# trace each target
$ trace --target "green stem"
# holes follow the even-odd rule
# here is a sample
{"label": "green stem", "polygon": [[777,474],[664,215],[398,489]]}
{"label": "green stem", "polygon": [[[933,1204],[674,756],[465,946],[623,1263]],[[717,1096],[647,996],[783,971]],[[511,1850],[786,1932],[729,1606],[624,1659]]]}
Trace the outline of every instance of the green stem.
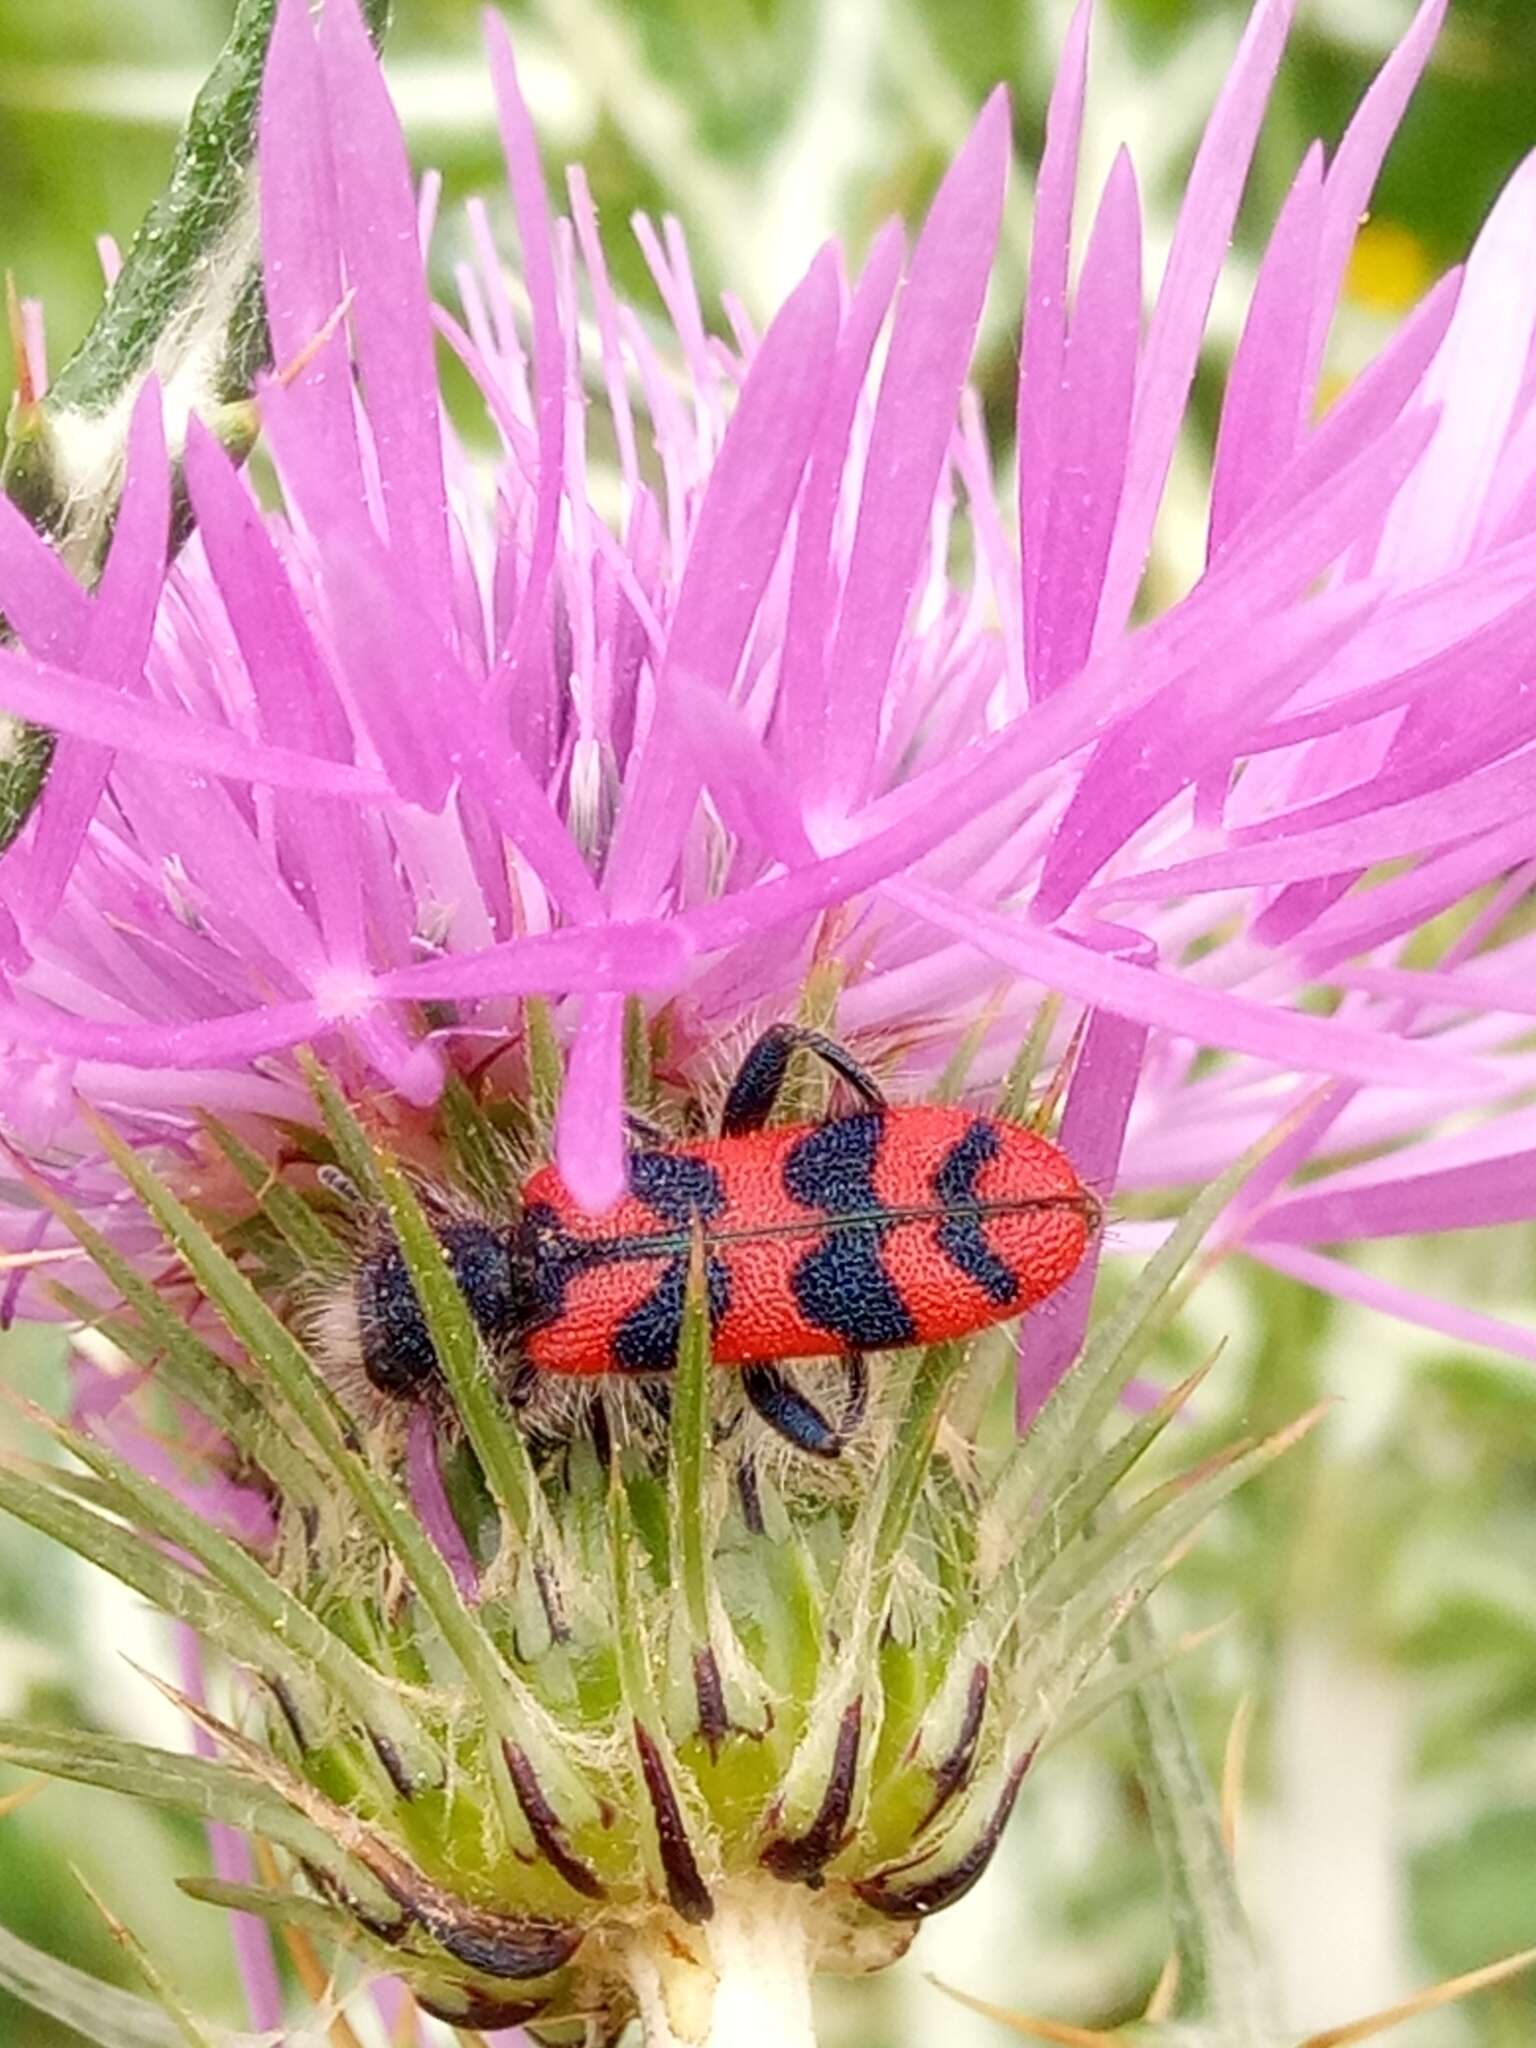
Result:
{"label": "green stem", "polygon": [[[239,0],[228,40],[194,103],[176,150],[169,181],[135,236],[119,274],[82,344],[41,399],[22,395],[13,405],[0,466],[0,486],[88,588],[98,576],[121,490],[127,428],[136,394],[149,373],[159,374],[167,390],[174,441],[193,411],[208,420],[239,456],[247,452],[255,429],[247,404],[257,376],[270,359],[261,284],[255,166],[260,88],[278,0]],[[49,731],[0,714],[0,852],[17,837],[42,794],[55,748]],[[366,20],[376,42],[385,31],[391,0],[362,0]],[[174,539],[185,539],[189,523],[182,508]]]}

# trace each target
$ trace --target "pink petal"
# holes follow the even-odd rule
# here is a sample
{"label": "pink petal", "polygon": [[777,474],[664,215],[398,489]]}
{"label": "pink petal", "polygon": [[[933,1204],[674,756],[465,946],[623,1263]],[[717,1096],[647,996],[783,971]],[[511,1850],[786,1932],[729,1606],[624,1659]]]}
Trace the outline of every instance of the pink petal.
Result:
{"label": "pink petal", "polygon": [[378,976],[376,986],[379,996],[414,1001],[505,995],[668,990],[685,974],[692,951],[676,922],[657,919],[560,930],[514,940],[465,955],[447,955]]}
{"label": "pink petal", "polygon": [[[147,378],[135,404],[129,428],[125,485],[114,525],[111,546],[94,601],[80,656],[81,668],[110,689],[131,692],[140,687],[165,571],[170,515],[171,485],[158,382]],[[25,886],[15,905],[25,929],[39,930],[61,902],[81,846],[105,789],[113,758],[110,748],[67,742],[59,747],[45,788]]]}
{"label": "pink petal", "polygon": [[1263,113],[1288,32],[1296,0],[1258,0],[1194,161],[1148,336],[1137,392],[1130,459],[1100,607],[1096,646],[1122,631],[1139,586],[1168,469],[1196,367],[1209,307],[1227,250]]}
{"label": "pink petal", "polygon": [[1048,514],[1039,541],[1039,560],[1033,600],[1026,607],[1026,660],[1032,698],[1043,698],[1079,671],[1089,651],[1126,468],[1141,320],[1141,259],[1139,202],[1130,158],[1122,149],[1113,165],[1085,258],[1064,355],[1054,437],[1056,460]]}
{"label": "pink petal", "polygon": [[407,1472],[411,1502],[425,1531],[448,1566],[463,1600],[473,1605],[479,1597],[480,1581],[477,1566],[455,1517],[443,1482],[436,1437],[436,1428],[430,1408],[421,1405],[412,1412],[407,1434]]}
{"label": "pink petal", "polygon": [[1072,219],[1085,100],[1091,0],[1078,0],[1062,49],[1048,111],[1045,144],[1037,180],[1032,248],[1021,347],[1017,409],[1018,501],[1025,617],[1032,616],[1046,522],[1057,464],[1055,449],[1062,366],[1066,343],[1068,274]]}
{"label": "pink petal", "polygon": [[657,691],[656,715],[639,764],[632,770],[608,866],[615,910],[628,915],[653,905],[672,873],[691,819],[698,784],[685,755],[669,690],[670,675],[678,672],[728,692],[734,679],[755,614],[778,557],[820,415],[837,326],[837,277],[832,255],[824,251],[781,311],[758,351],[714,465],[692,538]]}
{"label": "pink petal", "polygon": [[[260,110],[260,183],[265,296],[276,362],[282,370],[308,355],[342,306],[345,291],[330,114],[307,0],[281,0],[268,53]],[[337,329],[290,383],[288,404],[303,420],[303,436],[330,482],[329,514],[344,524],[364,518],[365,497],[345,332]]]}
{"label": "pink petal", "polygon": [[518,80],[510,37],[500,16],[487,10],[484,20],[504,153],[522,242],[524,280],[532,307],[539,460],[535,527],[529,564],[515,623],[497,681],[512,691],[544,617],[547,590],[555,553],[564,456],[565,350],[557,299],[548,204],[536,141]]}
{"label": "pink petal", "polygon": [[1213,556],[1291,460],[1303,433],[1303,408],[1317,269],[1317,234],[1322,211],[1321,148],[1314,144],[1303,160],[1265,251],[1243,333],[1228,376],[1212,471],[1209,552]]}
{"label": "pink petal", "polygon": [[341,231],[349,279],[356,294],[351,317],[388,524],[392,572],[441,632],[448,633],[450,576],[435,357],[412,182],[401,130],[355,0],[328,0],[320,31],[320,54],[330,113]]}
{"label": "pink petal", "polygon": [[1497,454],[1510,428],[1521,392],[1536,326],[1536,266],[1528,260],[1536,235],[1536,159],[1530,159],[1511,177],[1482,230],[1470,258],[1453,319],[1425,383],[1425,397],[1441,407],[1437,433],[1420,467],[1391,507],[1377,559],[1378,568],[1405,581],[1423,581],[1464,561],[1474,538]]}
{"label": "pink petal", "polygon": [[1330,323],[1353,245],[1368,206],[1379,169],[1442,26],[1448,0],[1423,0],[1412,25],[1384,64],[1353,117],[1329,167],[1325,188],[1325,207],[1319,229],[1316,261],[1317,281],[1304,390],[1315,390],[1322,365]]}
{"label": "pink petal", "polygon": [[[1058,1141],[1085,1185],[1107,1201],[1115,1186],[1131,1111],[1141,1078],[1148,1034],[1145,1026],[1107,1012],[1095,1012],[1089,1021],[1069,1086]],[[1080,1266],[1060,1291],[1024,1322],[1019,1336],[1016,1421],[1023,1431],[1079,1352],[1091,1307],[1103,1236],[1090,1245]],[[1125,933],[1122,957],[1150,964],[1156,949],[1138,933]]]}
{"label": "pink petal", "polygon": [[798,776],[803,770],[806,735],[827,732],[832,716],[827,697],[827,663],[837,596],[834,582],[833,527],[839,507],[850,436],[875,344],[897,286],[905,240],[899,222],[890,222],[877,235],[838,338],[836,355],[796,523],[795,549],[775,717],[787,763]]}
{"label": "pink petal", "polygon": [[814,851],[801,819],[797,790],[791,775],[780,769],[735,705],[712,689],[680,674],[673,679],[684,740],[700,783],[710,791],[728,828],[741,840],[788,865],[812,858]]}
{"label": "pink petal", "polygon": [[563,1179],[586,1212],[599,1215],[614,1207],[626,1190],[626,1173],[623,1116],[623,996],[596,994],[587,998],[570,1056],[555,1132],[555,1154]]}
{"label": "pink petal", "polygon": [[389,782],[377,773],[249,740],[228,728],[213,725],[164,704],[128,699],[82,678],[0,648],[0,704],[24,718],[116,748],[207,775],[379,802],[397,801]]}
{"label": "pink petal", "polygon": [[1405,1289],[1326,1256],[1289,1247],[1267,1245],[1254,1248],[1254,1256],[1266,1265],[1306,1285],[1447,1336],[1459,1343],[1483,1347],[1520,1358],[1536,1360],[1536,1332]]}
{"label": "pink petal", "polygon": [[1275,1063],[1287,1071],[1312,1071],[1364,1079],[1379,1087],[1450,1088],[1495,1082],[1496,1069],[1435,1048],[1202,986],[1175,975],[1152,971],[1098,954],[1081,941],[945,896],[923,884],[907,881],[887,884],[886,893],[913,913],[1013,971],[1058,988],[1077,999],[1182,1037]]}
{"label": "pink petal", "polygon": [[1287,1200],[1271,1204],[1249,1229],[1252,1243],[1318,1243],[1427,1233],[1529,1220],[1536,1215],[1536,1149],[1425,1173],[1405,1174],[1385,1184],[1363,1187],[1323,1187],[1294,1194]]}
{"label": "pink petal", "polygon": [[1202,667],[1181,677],[1123,720],[1100,742],[1080,778],[1048,848],[1031,915],[1052,923],[1064,914],[1091,878],[1137,830],[1213,764],[1229,764],[1243,749],[1247,737],[1239,720],[1260,723],[1335,655],[1359,629],[1376,600],[1373,593],[1348,589],[1279,620],[1249,659]]}
{"label": "pink petal", "polygon": [[1009,152],[1009,106],[1002,88],[994,92],[939,188],[913,255],[911,273],[899,301],[877,402],[858,519],[829,670],[837,679],[836,743],[806,764],[813,802],[835,811],[852,810],[866,796],[876,754],[879,710],[927,542],[931,508],[951,437],[977,329],[999,228]]}
{"label": "pink petal", "polygon": [[9,497],[0,493],[0,612],[29,651],[41,658],[69,665],[77,657],[90,623],[90,600],[51,547],[38,535]]}

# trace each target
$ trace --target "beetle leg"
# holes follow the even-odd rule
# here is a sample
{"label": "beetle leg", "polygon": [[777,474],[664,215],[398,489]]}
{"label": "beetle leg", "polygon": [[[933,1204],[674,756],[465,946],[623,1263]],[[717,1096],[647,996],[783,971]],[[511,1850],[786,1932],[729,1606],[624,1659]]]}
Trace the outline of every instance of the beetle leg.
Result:
{"label": "beetle leg", "polygon": [[507,1405],[515,1409],[523,1409],[528,1407],[539,1389],[540,1377],[536,1368],[526,1360],[520,1360],[513,1367],[504,1385],[504,1395]]}
{"label": "beetle leg", "polygon": [[868,1412],[870,1385],[867,1361],[863,1353],[854,1353],[847,1358],[843,1413],[841,1421],[841,1433],[845,1439],[852,1437],[862,1425]]}
{"label": "beetle leg", "polygon": [[869,1071],[835,1040],[815,1030],[792,1023],[779,1023],[766,1029],[746,1053],[721,1110],[720,1135],[739,1136],[763,1129],[772,1113],[794,1051],[802,1048],[815,1053],[872,1108],[885,1107],[886,1096]]}
{"label": "beetle leg", "polygon": [[828,1459],[839,1456],[846,1439],[775,1364],[761,1363],[747,1366],[742,1370],[742,1387],[747,1400],[761,1418],[794,1447],[815,1456]]}
{"label": "beetle leg", "polygon": [[766,1534],[755,1456],[748,1449],[739,1458],[736,1470],[737,1487],[744,1521],[749,1532],[757,1537]]}

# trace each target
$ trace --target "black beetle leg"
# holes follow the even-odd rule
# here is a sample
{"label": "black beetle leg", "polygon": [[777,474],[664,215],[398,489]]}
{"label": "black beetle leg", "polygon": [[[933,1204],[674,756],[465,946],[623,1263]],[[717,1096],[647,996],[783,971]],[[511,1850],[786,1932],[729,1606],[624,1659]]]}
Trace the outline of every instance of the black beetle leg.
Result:
{"label": "black beetle leg", "polygon": [[759,1363],[744,1367],[742,1374],[742,1389],[750,1405],[765,1422],[797,1449],[828,1460],[840,1455],[846,1441],[817,1406],[809,1400],[775,1364]]}
{"label": "black beetle leg", "polygon": [[751,1534],[761,1536],[765,1534],[765,1524],[755,1456],[749,1448],[738,1459],[736,1471],[737,1488],[745,1525]]}
{"label": "black beetle leg", "polygon": [[771,1025],[748,1049],[726,1098],[720,1121],[721,1136],[740,1136],[762,1129],[772,1114],[794,1050],[803,1048],[816,1054],[872,1108],[885,1107],[885,1094],[868,1070],[837,1041],[817,1031],[791,1023]]}
{"label": "black beetle leg", "polygon": [[845,1439],[851,1438],[861,1427],[868,1413],[870,1390],[870,1382],[867,1361],[863,1353],[854,1353],[847,1358],[841,1432]]}

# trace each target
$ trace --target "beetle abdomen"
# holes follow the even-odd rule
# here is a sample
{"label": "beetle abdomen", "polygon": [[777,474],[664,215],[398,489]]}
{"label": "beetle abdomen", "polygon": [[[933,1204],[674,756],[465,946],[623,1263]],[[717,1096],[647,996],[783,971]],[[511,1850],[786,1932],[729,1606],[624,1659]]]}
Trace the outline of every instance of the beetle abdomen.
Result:
{"label": "beetle abdomen", "polygon": [[535,1367],[553,1372],[664,1371],[675,1359],[694,1218],[704,1229],[716,1362],[734,1365],[767,1358],[804,1358],[929,1342],[974,1332],[1034,1306],[1076,1270],[1097,1224],[1097,1204],[1060,1150],[1022,1126],[943,1105],[877,1111],[631,1155],[628,1195],[605,1217],[580,1211],[554,1168],[541,1169],[524,1188],[525,1226],[540,1293],[539,1320],[526,1339],[526,1355]]}

